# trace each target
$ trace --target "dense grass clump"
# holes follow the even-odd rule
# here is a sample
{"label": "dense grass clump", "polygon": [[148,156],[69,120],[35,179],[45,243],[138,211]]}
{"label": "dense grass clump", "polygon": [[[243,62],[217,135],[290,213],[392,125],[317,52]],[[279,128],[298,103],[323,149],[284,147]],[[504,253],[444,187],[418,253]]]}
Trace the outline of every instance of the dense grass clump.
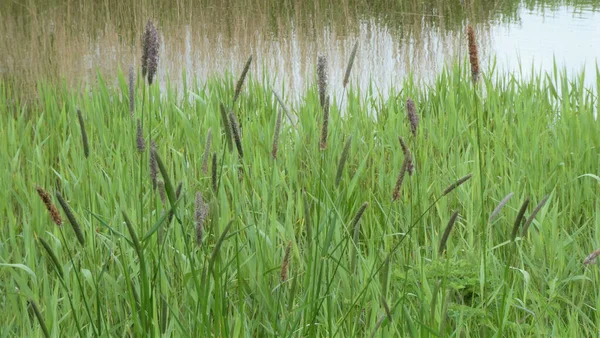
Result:
{"label": "dense grass clump", "polygon": [[[457,66],[442,72],[432,86],[407,81],[386,99],[349,87],[344,102],[312,87],[297,101],[288,100],[249,75],[244,89],[230,78],[216,78],[179,96],[173,88],[144,85],[142,76],[133,90],[123,74],[117,88],[106,87],[102,78],[91,90],[74,91],[39,83],[39,101],[34,105],[7,104],[16,97],[13,88],[0,81],[0,123],[1,201],[0,281],[3,331],[8,336],[136,336],[155,335],[204,337],[311,336],[595,336],[599,330],[600,278],[594,255],[584,259],[600,245],[599,193],[600,135],[598,88],[584,88],[582,77],[570,80],[563,73],[534,74],[528,79],[482,72],[476,85],[468,67]],[[61,216],[48,192],[53,190],[75,232],[58,226]],[[86,154],[82,145],[77,110],[85,112]],[[323,147],[324,113],[328,134]],[[524,200],[536,208],[524,208]]]}

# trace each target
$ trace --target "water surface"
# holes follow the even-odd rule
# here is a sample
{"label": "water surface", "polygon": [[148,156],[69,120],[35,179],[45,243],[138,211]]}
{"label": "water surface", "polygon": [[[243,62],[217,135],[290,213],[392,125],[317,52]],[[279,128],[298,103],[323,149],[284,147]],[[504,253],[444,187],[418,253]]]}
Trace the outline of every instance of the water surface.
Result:
{"label": "water surface", "polygon": [[554,61],[574,74],[585,70],[588,82],[595,82],[595,63],[600,52],[600,7],[595,1],[400,1],[383,0],[374,5],[364,0],[326,1],[245,1],[204,0],[193,2],[163,0],[82,2],[71,0],[13,0],[0,2],[0,77],[34,96],[37,81],[63,82],[72,88],[96,81],[96,72],[102,73],[108,82],[116,84],[117,71],[133,65],[139,69],[141,32],[148,17],[157,23],[162,39],[158,78],[163,86],[168,76],[173,84],[182,84],[184,71],[188,72],[187,81],[191,83],[195,77],[201,82],[213,75],[228,72],[238,75],[247,57],[253,54],[254,62],[251,70],[255,77],[265,75],[287,92],[301,95],[314,80],[314,67],[318,55],[327,55],[329,62],[330,85],[333,91],[339,94],[348,57],[355,42],[359,41],[359,48],[352,75],[352,86],[366,89],[372,81],[385,96],[411,72],[417,80],[431,81],[443,66],[466,57],[466,24],[475,26],[484,71],[494,60],[501,71],[518,71],[522,66],[527,74],[532,66],[538,70],[552,70]]}

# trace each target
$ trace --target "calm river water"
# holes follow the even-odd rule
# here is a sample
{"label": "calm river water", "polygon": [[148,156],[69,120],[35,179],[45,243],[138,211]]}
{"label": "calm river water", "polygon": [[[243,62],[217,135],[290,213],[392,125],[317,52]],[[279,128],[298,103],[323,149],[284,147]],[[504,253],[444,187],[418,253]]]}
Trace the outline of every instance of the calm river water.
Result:
{"label": "calm river water", "polygon": [[116,84],[116,73],[133,65],[139,68],[141,33],[148,17],[156,23],[162,38],[158,79],[164,87],[167,76],[174,85],[181,86],[185,70],[189,84],[197,79],[201,82],[211,75],[229,72],[237,77],[249,55],[253,55],[252,74],[257,77],[267,76],[270,82],[285,86],[287,92],[300,94],[314,81],[314,68],[318,54],[328,56],[331,89],[340,93],[346,64],[355,41],[360,41],[351,84],[366,89],[371,82],[385,95],[391,87],[396,86],[412,71],[416,79],[431,81],[444,65],[466,58],[466,26],[469,22],[475,27],[482,57],[482,67],[484,72],[495,59],[497,70],[530,73],[531,69],[552,71],[554,61],[573,75],[585,71],[588,83],[595,83],[597,58],[600,54],[600,4],[596,1],[493,1],[489,0],[411,1],[322,0],[308,1],[274,0],[250,1],[203,0],[197,1],[146,0],[140,1],[0,0],[0,78],[18,85],[26,94],[41,79],[77,86],[96,81],[96,72],[101,72],[107,82]]}

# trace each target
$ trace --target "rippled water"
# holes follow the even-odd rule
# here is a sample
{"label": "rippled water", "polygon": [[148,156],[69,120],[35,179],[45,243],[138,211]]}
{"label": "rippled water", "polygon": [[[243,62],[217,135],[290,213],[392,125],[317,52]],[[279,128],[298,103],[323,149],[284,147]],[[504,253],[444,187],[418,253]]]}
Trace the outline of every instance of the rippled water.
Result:
{"label": "rippled water", "polygon": [[132,64],[139,68],[140,48],[139,37],[148,17],[156,21],[162,38],[159,72],[159,79],[163,87],[168,76],[173,84],[181,84],[186,70],[188,83],[196,78],[201,82],[211,75],[229,72],[238,75],[248,55],[253,55],[254,61],[251,71],[255,78],[265,75],[274,83],[285,86],[286,91],[300,95],[313,80],[317,55],[328,56],[331,89],[340,92],[346,64],[354,43],[358,41],[360,45],[353,70],[352,85],[366,89],[371,82],[385,95],[412,71],[416,79],[431,81],[443,66],[466,57],[465,26],[469,23],[476,28],[484,72],[494,60],[500,70],[518,71],[521,66],[527,75],[532,67],[538,70],[552,70],[554,62],[574,73],[585,71],[588,81],[595,81],[595,64],[600,53],[600,6],[592,1],[452,1],[448,2],[414,1],[407,3],[385,0],[374,6],[363,0],[299,2],[266,0],[257,5],[252,1],[203,0],[193,4],[165,0],[82,2],[70,0],[38,1],[13,0],[0,3],[0,77],[22,88],[23,92],[35,92],[35,85],[40,79],[63,82],[72,87],[95,81],[96,71],[102,73],[109,83],[116,83],[117,69],[126,69]]}

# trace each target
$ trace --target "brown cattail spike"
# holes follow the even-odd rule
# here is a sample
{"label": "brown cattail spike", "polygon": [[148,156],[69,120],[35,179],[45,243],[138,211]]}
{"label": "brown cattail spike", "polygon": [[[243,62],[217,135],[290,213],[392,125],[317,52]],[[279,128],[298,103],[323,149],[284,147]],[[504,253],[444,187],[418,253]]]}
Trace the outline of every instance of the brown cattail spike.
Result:
{"label": "brown cattail spike", "polygon": [[83,246],[85,245],[85,238],[77,220],[74,215],[70,207],[57,190],[56,196],[72,227],[80,244]]}
{"label": "brown cattail spike", "polygon": [[208,171],[208,162],[210,154],[210,151],[212,139],[212,128],[209,128],[206,139],[204,152],[203,154],[202,167],[202,171],[205,175]]}
{"label": "brown cattail spike", "polygon": [[343,83],[343,87],[345,88],[349,82],[350,75],[353,65],[357,51],[358,45],[358,41],[355,42],[355,43],[349,59],[344,78]]}
{"label": "brown cattail spike", "polygon": [[327,71],[327,58],[324,56],[319,56],[317,62],[317,68],[318,88],[321,107],[325,110],[325,105],[329,103],[326,102],[327,96],[327,77],[328,79]]}
{"label": "brown cattail spike", "polygon": [[89,146],[88,139],[86,131],[83,117],[81,112],[78,108],[77,113],[81,131],[82,142],[84,150],[84,155],[87,159],[89,156]]}
{"label": "brown cattail spike", "polygon": [[415,104],[411,98],[408,98],[406,103],[406,107],[407,115],[409,121],[412,134],[416,137],[417,129],[419,122],[419,118],[416,111],[416,108]]}
{"label": "brown cattail spike", "polygon": [[458,210],[456,210],[452,215],[446,227],[443,235],[440,241],[440,244],[438,252],[440,255],[444,253],[447,241],[449,237],[451,231],[454,225],[458,215]]}
{"label": "brown cattail spike", "polygon": [[329,118],[329,97],[327,97],[323,110],[323,118],[321,134],[320,143],[320,149],[323,150],[327,147],[328,130]]}
{"label": "brown cattail spike", "polygon": [[335,185],[338,186],[341,180],[342,174],[349,155],[350,145],[351,147],[352,136],[349,136],[346,141],[339,161],[336,174]]}
{"label": "brown cattail spike", "polygon": [[399,174],[397,178],[395,186],[392,195],[392,201],[395,201],[399,199],[401,194],[401,189],[405,175],[405,174],[408,170],[409,165],[410,161],[410,157],[409,157],[405,155],[404,158]]}
{"label": "brown cattail spike", "polygon": [[286,248],[284,257],[281,269],[281,282],[283,283],[287,281],[288,277],[288,270],[289,266],[290,258],[292,243],[291,241],[288,241],[288,244]]}
{"label": "brown cattail spike", "polygon": [[195,209],[195,214],[196,236],[196,244],[201,247],[204,233],[204,223],[206,219],[208,212],[208,205],[204,202],[203,197],[201,192],[196,192]]}
{"label": "brown cattail spike", "polygon": [[271,154],[274,159],[276,159],[279,146],[279,139],[281,128],[282,118],[282,114],[281,109],[282,108],[278,109],[275,127],[273,139],[272,150]]}
{"label": "brown cattail spike", "polygon": [[402,137],[399,137],[399,141],[401,145],[404,155],[408,160],[407,167],[407,171],[410,177],[414,172],[415,168],[413,160],[412,155],[408,147],[404,141]]}
{"label": "brown cattail spike", "polygon": [[56,225],[61,226],[62,226],[63,222],[60,214],[58,210],[54,204],[53,203],[50,194],[46,192],[43,188],[37,186],[36,189],[37,192],[47,209],[50,214],[52,220]]}
{"label": "brown cattail spike", "polygon": [[511,236],[511,241],[515,241],[520,226],[527,208],[530,201],[528,197],[522,205],[520,209],[514,224]]}
{"label": "brown cattail spike", "polygon": [[478,49],[475,32],[472,26],[469,23],[467,30],[468,37],[469,59],[471,67],[472,79],[474,83],[478,80],[480,73],[479,64]]}
{"label": "brown cattail spike", "polygon": [[250,67],[252,60],[252,54],[248,59],[245,65],[241,75],[236,84],[233,102],[234,103],[236,102],[241,92],[242,87]]}
{"label": "brown cattail spike", "polygon": [[140,153],[145,151],[146,145],[145,138],[144,140],[142,125],[140,120],[138,117],[137,121],[137,125],[136,142],[137,149]]}
{"label": "brown cattail spike", "polygon": [[158,32],[156,28],[150,20],[148,20],[145,29],[142,39],[142,73],[145,78],[147,74],[147,79],[149,84],[151,85],[155,76],[157,69],[159,58],[159,52],[160,38]]}
{"label": "brown cattail spike", "polygon": [[156,144],[154,140],[151,140],[151,149],[149,161],[149,168],[151,179],[153,190],[156,190],[157,186],[158,169],[158,165],[156,159],[156,154],[157,148]]}
{"label": "brown cattail spike", "polygon": [[135,101],[135,75],[133,66],[129,67],[128,79],[129,101],[129,105],[130,115],[133,119],[134,115]]}
{"label": "brown cattail spike", "polygon": [[468,174],[450,185],[443,191],[442,196],[444,196],[448,194],[461,185],[467,181],[472,177],[472,174]]}

